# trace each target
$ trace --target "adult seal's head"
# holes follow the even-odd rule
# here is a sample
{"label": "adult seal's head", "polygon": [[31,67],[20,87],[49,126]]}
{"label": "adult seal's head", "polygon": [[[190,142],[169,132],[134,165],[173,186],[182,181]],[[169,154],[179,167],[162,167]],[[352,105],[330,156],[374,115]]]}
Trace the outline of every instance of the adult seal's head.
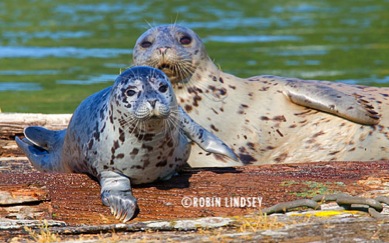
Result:
{"label": "adult seal's head", "polygon": [[59,131],[53,131],[40,127],[27,127],[24,132],[25,139],[16,138],[17,143],[37,169],[47,172],[72,172],[87,173],[100,181],[102,202],[109,207],[115,216],[126,222],[135,216],[138,208],[137,201],[131,191],[131,184],[149,183],[159,179],[169,179],[175,172],[178,167],[187,161],[190,151],[189,138],[207,152],[222,154],[237,160],[235,154],[219,139],[196,123],[178,105],[172,88],[168,79],[164,73],[157,69],[149,67],[134,67],[121,73],[112,86],[92,95],[83,101],[74,113],[67,129]]}
{"label": "adult seal's head", "polygon": [[145,65],[154,67],[159,69],[166,73],[173,85],[177,85],[180,82],[188,82],[197,69],[204,66],[204,61],[209,59],[203,43],[196,33],[190,29],[177,25],[164,25],[151,28],[139,37],[135,45],[133,52],[134,63],[137,65]]}

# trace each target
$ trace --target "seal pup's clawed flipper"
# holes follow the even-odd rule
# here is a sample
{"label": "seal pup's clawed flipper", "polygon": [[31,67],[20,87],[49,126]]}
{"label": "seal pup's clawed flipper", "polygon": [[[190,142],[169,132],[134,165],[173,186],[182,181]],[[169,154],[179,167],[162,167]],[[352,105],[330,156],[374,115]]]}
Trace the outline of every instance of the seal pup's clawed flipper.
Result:
{"label": "seal pup's clawed flipper", "polygon": [[187,137],[194,142],[204,150],[207,152],[223,155],[229,157],[235,161],[239,161],[236,155],[224,142],[214,135],[198,124],[183,110],[181,106],[179,106],[180,118],[181,116],[180,125],[182,130]]}
{"label": "seal pup's clawed flipper", "polygon": [[17,145],[21,148],[28,158],[38,170],[46,172],[65,172],[64,166],[60,166],[60,155],[62,148],[64,137],[66,130],[61,130],[57,131],[53,130],[49,130],[45,128],[37,126],[32,126],[24,129],[24,134],[25,138],[21,139],[19,137],[15,137]]}
{"label": "seal pup's clawed flipper", "polygon": [[347,119],[354,122],[366,125],[375,125],[379,123],[380,117],[379,115],[369,103],[369,102],[362,99],[356,95],[349,95],[332,87],[325,85],[325,82],[294,80],[288,80],[285,86],[285,93],[293,103],[333,114]]}
{"label": "seal pup's clawed flipper", "polygon": [[124,222],[128,221],[135,217],[139,211],[136,198],[132,194],[130,182],[129,178],[121,174],[111,171],[102,171],[100,175],[101,194],[101,198],[104,205],[109,206],[113,215],[118,219]]}

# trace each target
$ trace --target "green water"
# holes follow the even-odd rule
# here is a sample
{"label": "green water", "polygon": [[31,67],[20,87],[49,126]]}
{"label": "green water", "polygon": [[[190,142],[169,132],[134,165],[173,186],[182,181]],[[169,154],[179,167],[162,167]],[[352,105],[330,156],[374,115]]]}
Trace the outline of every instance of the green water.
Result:
{"label": "green water", "polygon": [[111,84],[117,74],[131,64],[133,46],[138,36],[151,26],[173,23],[185,25],[195,30],[204,40],[210,56],[227,72],[243,77],[266,74],[270,74],[308,79],[319,79],[378,86],[389,86],[389,0],[347,0],[337,1],[333,0],[311,1],[306,0],[292,1],[267,0],[257,1],[244,0],[228,2],[224,1],[104,1],[100,0],[86,1],[47,1],[5,0],[0,2],[0,108],[6,112],[71,113],[85,97]]}

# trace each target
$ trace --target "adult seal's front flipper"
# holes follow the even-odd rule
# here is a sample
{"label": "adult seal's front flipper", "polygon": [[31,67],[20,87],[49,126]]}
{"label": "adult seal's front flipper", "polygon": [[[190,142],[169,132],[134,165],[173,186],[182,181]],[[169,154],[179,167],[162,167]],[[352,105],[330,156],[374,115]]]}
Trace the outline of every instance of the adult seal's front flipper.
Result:
{"label": "adult seal's front flipper", "polygon": [[330,113],[357,123],[365,125],[375,125],[379,123],[380,119],[379,113],[375,111],[373,106],[367,101],[356,94],[350,95],[329,86],[324,83],[320,82],[297,80],[288,80],[285,86],[285,95],[294,103],[303,106]]}
{"label": "adult seal's front flipper", "polygon": [[235,161],[239,161],[237,157],[233,151],[222,141],[218,137],[214,135],[198,124],[192,119],[190,117],[181,107],[179,107],[180,117],[180,125],[182,130],[187,137],[198,145],[204,150],[211,153],[220,154],[229,157]]}

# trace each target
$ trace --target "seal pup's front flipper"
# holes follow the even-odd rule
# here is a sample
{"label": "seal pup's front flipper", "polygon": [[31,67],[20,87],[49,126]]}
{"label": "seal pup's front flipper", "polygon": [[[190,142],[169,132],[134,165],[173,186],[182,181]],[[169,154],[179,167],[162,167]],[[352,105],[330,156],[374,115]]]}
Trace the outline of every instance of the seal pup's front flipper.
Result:
{"label": "seal pup's front flipper", "polygon": [[63,141],[66,130],[53,131],[42,127],[35,126],[31,126],[24,129],[25,138],[21,139],[19,137],[15,137],[15,140],[20,149],[21,148],[28,158],[38,170],[46,172],[65,172],[66,170],[60,164],[60,156],[62,148]]}
{"label": "seal pup's front flipper", "polygon": [[109,206],[113,215],[118,219],[124,222],[128,221],[135,217],[139,211],[136,198],[132,194],[132,192],[130,183],[130,179],[122,174],[111,171],[102,171],[99,177],[101,188],[101,198],[104,205]]}
{"label": "seal pup's front flipper", "polygon": [[180,123],[181,129],[188,138],[194,142],[204,150],[208,152],[219,154],[229,157],[235,161],[239,161],[237,157],[233,151],[222,141],[216,136],[208,131],[204,128],[198,124],[179,106],[180,118],[181,118]]}
{"label": "seal pup's front flipper", "polygon": [[380,118],[379,113],[375,111],[373,106],[370,105],[368,101],[362,99],[357,95],[350,95],[319,82],[296,80],[288,80],[285,86],[285,94],[293,103],[333,114],[351,121],[365,125],[375,125],[379,123]]}

